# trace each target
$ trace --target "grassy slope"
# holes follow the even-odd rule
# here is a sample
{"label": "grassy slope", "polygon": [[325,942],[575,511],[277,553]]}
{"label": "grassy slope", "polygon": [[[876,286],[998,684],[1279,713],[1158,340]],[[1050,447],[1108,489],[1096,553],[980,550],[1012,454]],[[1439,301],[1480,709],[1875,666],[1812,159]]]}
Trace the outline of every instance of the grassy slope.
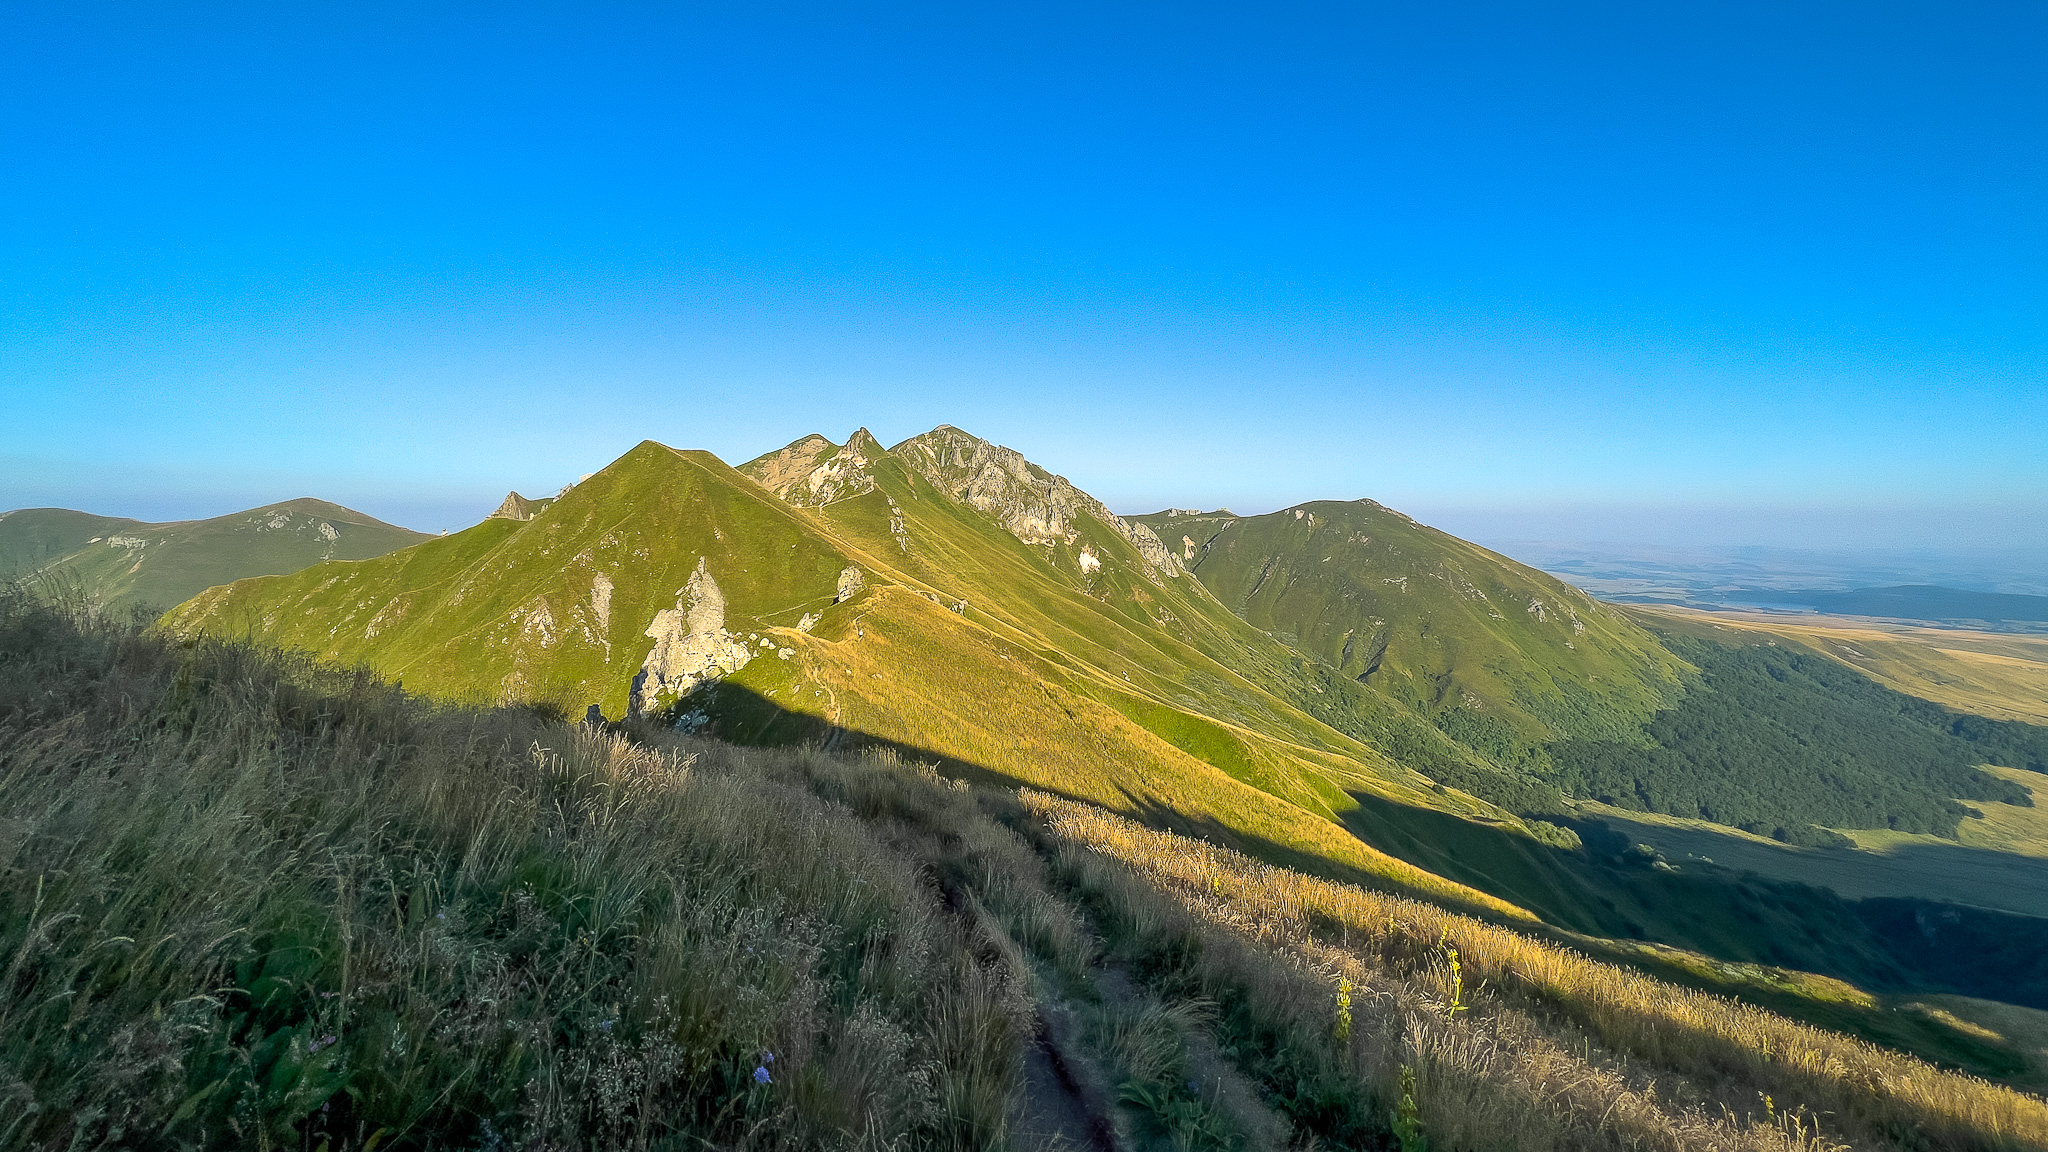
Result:
{"label": "grassy slope", "polygon": [[340,506],[313,499],[299,499],[205,520],[156,524],[54,509],[24,509],[0,517],[0,569],[76,584],[79,590],[115,607],[176,605],[205,589],[248,577],[293,573],[324,562],[369,559],[431,538],[427,535],[388,524]]}
{"label": "grassy slope", "polygon": [[[1123,680],[1124,675],[1161,683],[1200,658],[1174,641],[1141,639],[1092,601],[1046,584],[1011,600],[1046,602],[1027,622],[1053,634],[1034,634],[979,607],[961,616],[921,595],[938,591],[863,550],[861,534],[788,506],[706,453],[680,453],[648,442],[575,488],[529,523],[495,520],[380,560],[215,588],[164,617],[171,630],[259,639],[370,667],[441,699],[550,702],[578,715],[589,702],[622,716],[632,676],[654,643],[644,632],[658,610],[669,607],[701,556],[726,596],[728,631],[766,636],[792,656],[762,655],[732,677],[723,727],[753,739],[789,739],[838,725],[1017,779],[1141,811],[1174,813],[1185,827],[1207,819],[1221,835],[1497,915],[1526,919],[1529,913],[1371,850],[1329,818],[1353,803],[1343,789],[1371,787],[1421,803],[1428,784],[1212,664],[1211,679],[1236,684],[1236,713],[1270,727],[1258,731],[1184,714]],[[977,556],[992,572],[944,587],[987,605],[979,590],[1036,579],[1024,547],[925,486],[915,537],[959,550],[938,560],[971,570]],[[850,563],[866,571],[871,587],[847,604],[833,605],[836,576]],[[791,714],[772,732],[743,692]],[[592,588],[600,573],[611,581],[609,618],[599,620]],[[806,612],[823,616],[811,633],[794,628]],[[1226,762],[1226,770],[1184,750],[1175,740]],[[1002,660],[1000,646],[1029,659]]]}
{"label": "grassy slope", "polygon": [[55,508],[27,508],[0,513],[0,572],[11,578],[19,578],[58,559],[79,551],[94,539],[154,527],[142,521]]}
{"label": "grassy slope", "polygon": [[[728,628],[766,637],[790,658],[759,657],[731,677],[711,708],[724,735],[761,743],[854,732],[1000,778],[1087,799],[1308,869],[1396,888],[1485,914],[1526,921],[1532,912],[1557,924],[1607,937],[1636,935],[1702,948],[1730,961],[1787,964],[1873,979],[1899,975],[1849,918],[1833,913],[1814,919],[1779,892],[1617,868],[1536,842],[1514,818],[1420,777],[1374,747],[1320,723],[1306,708],[1344,685],[1312,679],[1313,664],[1235,617],[1194,579],[1150,574],[1138,551],[1107,525],[1083,519],[1073,540],[1031,547],[889,458],[874,465],[875,490],[816,509],[791,508],[710,456],[643,445],[526,524],[500,520],[375,562],[213,591],[166,617],[173,628],[258,637],[403,676],[408,688],[446,698],[553,701],[578,714],[591,701],[620,716],[631,677],[653,642],[643,634],[703,555],[728,596]],[[833,606],[835,575],[849,563],[866,572],[867,589]],[[600,571],[612,581],[610,619],[599,628],[591,588]],[[1102,558],[1100,570],[1083,574],[1077,561],[1083,545]],[[802,613],[821,615],[810,633],[793,627]],[[1813,925],[1827,925],[1836,942],[1814,939]]]}
{"label": "grassy slope", "polygon": [[[0,954],[11,958],[0,991],[0,1145],[41,1147],[168,1142],[187,1147],[636,1147],[1028,1149],[1094,1143],[1086,1129],[1051,1133],[1028,1122],[1050,1094],[1125,1148],[1392,1147],[1398,1109],[1442,1148],[1806,1152],[1837,1146],[1946,1152],[2042,1147],[2048,1114],[2039,1100],[1435,908],[1293,874],[1047,796],[970,787],[904,767],[896,758],[750,752],[635,725],[617,732],[548,722],[531,711],[440,709],[356,675],[209,640],[180,645],[110,627],[83,631],[16,596],[0,608]],[[1913,1016],[1982,1065],[2014,1045],[1946,1010]],[[1897,1015],[1838,987],[1845,1020],[1898,1029]]]}
{"label": "grassy slope", "polygon": [[596,702],[611,716],[624,714],[632,676],[654,644],[644,633],[659,610],[671,607],[701,558],[725,595],[728,630],[753,632],[829,604],[845,556],[813,527],[707,453],[679,452],[647,441],[567,493],[530,521],[495,520],[374,562],[324,568],[212,590],[165,616],[167,626],[230,635],[248,634],[345,662],[364,662],[419,691],[445,698],[547,702],[578,712]]}
{"label": "grassy slope", "polygon": [[1431,717],[1457,709],[1501,723],[1525,741],[1540,743],[1560,737],[1623,737],[1676,694],[1686,668],[1625,616],[1555,579],[1372,503],[1316,501],[1258,517],[1157,515],[1141,518],[1182,554],[1203,582],[1247,620]]}

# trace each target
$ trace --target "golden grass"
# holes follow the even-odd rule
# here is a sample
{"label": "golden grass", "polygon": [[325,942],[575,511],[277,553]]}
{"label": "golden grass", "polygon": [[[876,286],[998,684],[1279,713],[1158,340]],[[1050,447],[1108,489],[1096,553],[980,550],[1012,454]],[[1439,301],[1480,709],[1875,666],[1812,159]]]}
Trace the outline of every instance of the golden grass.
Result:
{"label": "golden grass", "polygon": [[[1811,1121],[1860,1145],[1897,1146],[1893,1138],[1912,1132],[1939,1148],[2048,1148],[2048,1103],[2011,1089],[1945,1072],[1904,1054],[1792,1021],[1733,1000],[1670,985],[1552,944],[1425,904],[1274,868],[1188,838],[1147,829],[1103,811],[1041,794],[1028,794],[1024,801],[1062,840],[1111,857],[1163,887],[1193,914],[1329,974],[1349,976],[1399,1016],[1405,1050],[1427,1060],[1439,1082],[1434,1091],[1462,1102],[1436,1108],[1437,1129],[1479,1100],[1526,1099],[1524,1123],[1539,1115],[1565,1127],[1593,1116],[1596,1134],[1628,1128],[1627,1147],[1815,1147]],[[1460,951],[1468,983],[1484,983],[1498,999],[1492,1007],[1445,1020],[1441,942]],[[1543,1017],[1562,1018],[1563,1028],[1544,1028]]]}
{"label": "golden grass", "polygon": [[1327,816],[1333,800],[1310,786],[1318,783],[1345,809],[1356,804],[1338,788],[1366,789],[1413,804],[1447,805],[1447,800],[1405,785],[1406,771],[1387,764],[1387,778],[1368,774],[1354,761],[1241,728],[1231,728],[1271,779],[1257,787],[1179,749],[1084,691],[1068,691],[1061,682],[1086,676],[1059,668],[1035,652],[898,587],[869,591],[857,623],[840,636],[777,631],[776,638],[796,651],[791,661],[758,662],[736,678],[790,711],[816,716],[853,731],[925,750],[972,774],[1054,791],[1131,814],[1178,822],[1319,857],[1359,876],[1419,896],[1510,919],[1534,923],[1533,913],[1492,895],[1451,881],[1367,845]]}

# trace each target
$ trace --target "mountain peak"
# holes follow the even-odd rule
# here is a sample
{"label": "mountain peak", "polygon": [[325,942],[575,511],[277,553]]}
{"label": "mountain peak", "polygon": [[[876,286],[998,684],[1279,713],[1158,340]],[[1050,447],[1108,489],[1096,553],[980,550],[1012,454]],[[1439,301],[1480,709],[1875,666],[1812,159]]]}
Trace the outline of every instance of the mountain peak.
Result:
{"label": "mountain peak", "polygon": [[508,492],[503,502],[487,519],[506,519],[518,521],[531,521],[537,513],[551,503],[551,499],[528,500],[516,491]]}
{"label": "mountain peak", "polygon": [[884,452],[866,428],[859,428],[842,447],[816,432],[739,466],[738,470],[790,505],[819,508],[842,499],[872,491],[876,485],[869,465]]}
{"label": "mountain peak", "polygon": [[993,517],[1009,532],[1029,545],[1073,540],[1077,517],[1089,514],[1117,532],[1138,549],[1152,569],[1169,576],[1177,575],[1182,566],[1148,526],[1123,520],[1095,498],[1009,448],[995,444],[944,423],[929,432],[897,444],[889,453],[906,463],[939,490]]}

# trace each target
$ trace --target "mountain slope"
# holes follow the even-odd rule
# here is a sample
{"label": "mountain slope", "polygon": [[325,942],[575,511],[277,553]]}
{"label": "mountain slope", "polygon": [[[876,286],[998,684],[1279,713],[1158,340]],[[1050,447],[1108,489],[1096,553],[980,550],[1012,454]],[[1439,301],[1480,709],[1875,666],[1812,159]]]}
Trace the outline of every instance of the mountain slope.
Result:
{"label": "mountain slope", "polygon": [[1436,1147],[1757,1152],[1845,1148],[1950,1152],[2038,1148],[2048,1136],[2043,1102],[1840,1034],[1841,1027],[1986,1076],[2025,1073],[2025,1044],[1960,1016],[1775,969],[1741,970],[1671,953],[1664,961],[1769,987],[1828,1031],[1627,969],[1635,950],[1577,939],[1569,947],[1386,895],[1314,879],[1037,792],[972,787],[891,756],[746,749],[651,728],[560,724],[527,709],[457,710],[240,643],[179,643],[100,620],[82,626],[28,597],[0,595],[0,828],[16,830],[0,880],[0,1019],[9,1147],[156,1144],[201,1148],[356,1146],[426,1147],[1391,1148],[1420,1123]]}
{"label": "mountain slope", "polygon": [[[756,645],[765,626],[793,626],[806,612],[830,605],[847,559],[838,548],[762,490],[707,453],[679,452],[648,441],[524,520],[499,517],[376,562],[215,588],[169,614],[174,626],[247,631],[280,644],[371,665],[422,693],[447,698],[548,702],[580,712],[590,702],[617,717],[632,708],[636,686],[650,708],[665,689],[671,702],[686,678],[742,663],[740,632]],[[705,651],[688,653],[649,634],[668,612],[666,633],[673,641],[694,611]],[[706,581],[697,572],[708,561],[717,575]]]}
{"label": "mountain slope", "polygon": [[[1152,533],[1010,451],[944,427],[886,450],[864,431],[840,445],[812,436],[733,470],[710,455],[645,443],[523,520],[499,518],[378,560],[213,588],[163,617],[170,631],[254,638],[369,667],[433,698],[544,705],[569,715],[637,716],[749,744],[884,745],[960,777],[1032,785],[1249,851],[1268,861],[1399,889],[1496,918],[1547,922],[1589,935],[1659,939],[1734,961],[1807,967],[1862,981],[1898,972],[1849,913],[1720,876],[1660,872],[1614,848],[1582,852],[1572,832],[1519,814],[1572,812],[1556,789],[1458,742],[1408,703],[1241,618]],[[1568,684],[1573,642],[1607,635],[1598,619],[1529,662]],[[1519,687],[1533,677],[1498,657],[1472,691]]]}
{"label": "mountain slope", "polygon": [[0,514],[0,573],[75,583],[78,589],[114,607],[175,605],[209,587],[252,576],[286,574],[331,560],[364,560],[432,538],[325,501],[303,498],[204,520],[155,523],[56,509],[23,509]]}
{"label": "mountain slope", "polygon": [[1315,501],[1261,516],[1171,511],[1138,518],[1177,548],[1188,568],[1225,603],[1253,623],[1353,678],[1385,692],[1462,740],[1504,761],[1517,762],[1521,748],[1563,738],[1624,740],[1681,693],[1687,666],[1624,614],[1541,572],[1419,523],[1371,501]]}
{"label": "mountain slope", "polygon": [[[165,616],[171,630],[257,637],[400,677],[408,689],[450,699],[546,702],[577,716],[594,704],[608,717],[662,709],[685,724],[752,741],[779,742],[858,733],[981,771],[1115,806],[1500,915],[1527,919],[1528,913],[1372,850],[1342,825],[1358,794],[1485,815],[1513,835],[1521,823],[1477,800],[1434,790],[1431,781],[1322,723],[1245,673],[1292,657],[1234,616],[1107,511],[1023,470],[1058,501],[1058,516],[1026,514],[1041,536],[1029,544],[994,514],[934,485],[913,463],[859,433],[843,448],[804,442],[748,466],[798,495],[794,503],[707,455],[645,443],[524,521],[496,519],[378,561],[213,589]],[[835,483],[844,495],[820,508],[804,506]]]}

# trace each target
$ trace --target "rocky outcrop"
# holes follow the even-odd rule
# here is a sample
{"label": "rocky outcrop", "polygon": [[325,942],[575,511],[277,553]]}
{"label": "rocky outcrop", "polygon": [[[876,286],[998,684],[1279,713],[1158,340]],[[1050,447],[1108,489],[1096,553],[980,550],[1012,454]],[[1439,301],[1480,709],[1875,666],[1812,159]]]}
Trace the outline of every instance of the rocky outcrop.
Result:
{"label": "rocky outcrop", "polygon": [[840,573],[837,582],[834,603],[843,603],[861,590],[865,584],[859,567],[849,566]]}
{"label": "rocky outcrop", "polygon": [[1081,515],[1092,516],[1120,534],[1138,550],[1152,570],[1175,577],[1183,570],[1180,562],[1150,527],[1115,516],[1107,507],[1063,478],[1036,466],[1014,450],[993,444],[946,424],[889,450],[941,490],[989,515],[1019,539],[1032,544],[1071,543],[1077,535],[1076,522]]}
{"label": "rocky outcrop", "polygon": [[866,429],[859,429],[844,446],[836,445],[821,435],[812,434],[743,465],[738,469],[787,503],[799,507],[817,508],[875,490],[876,484],[870,465],[883,452]]}
{"label": "rocky outcrop", "polygon": [[676,608],[659,610],[645,634],[655,641],[631,687],[631,712],[649,713],[691,692],[701,684],[743,667],[755,653],[744,640],[725,631],[725,599],[702,557],[686,585],[677,594]]}
{"label": "rocky outcrop", "polygon": [[552,498],[530,500],[513,491],[508,493],[504,501],[487,519],[505,519],[517,521],[530,521],[543,509],[553,502]]}

